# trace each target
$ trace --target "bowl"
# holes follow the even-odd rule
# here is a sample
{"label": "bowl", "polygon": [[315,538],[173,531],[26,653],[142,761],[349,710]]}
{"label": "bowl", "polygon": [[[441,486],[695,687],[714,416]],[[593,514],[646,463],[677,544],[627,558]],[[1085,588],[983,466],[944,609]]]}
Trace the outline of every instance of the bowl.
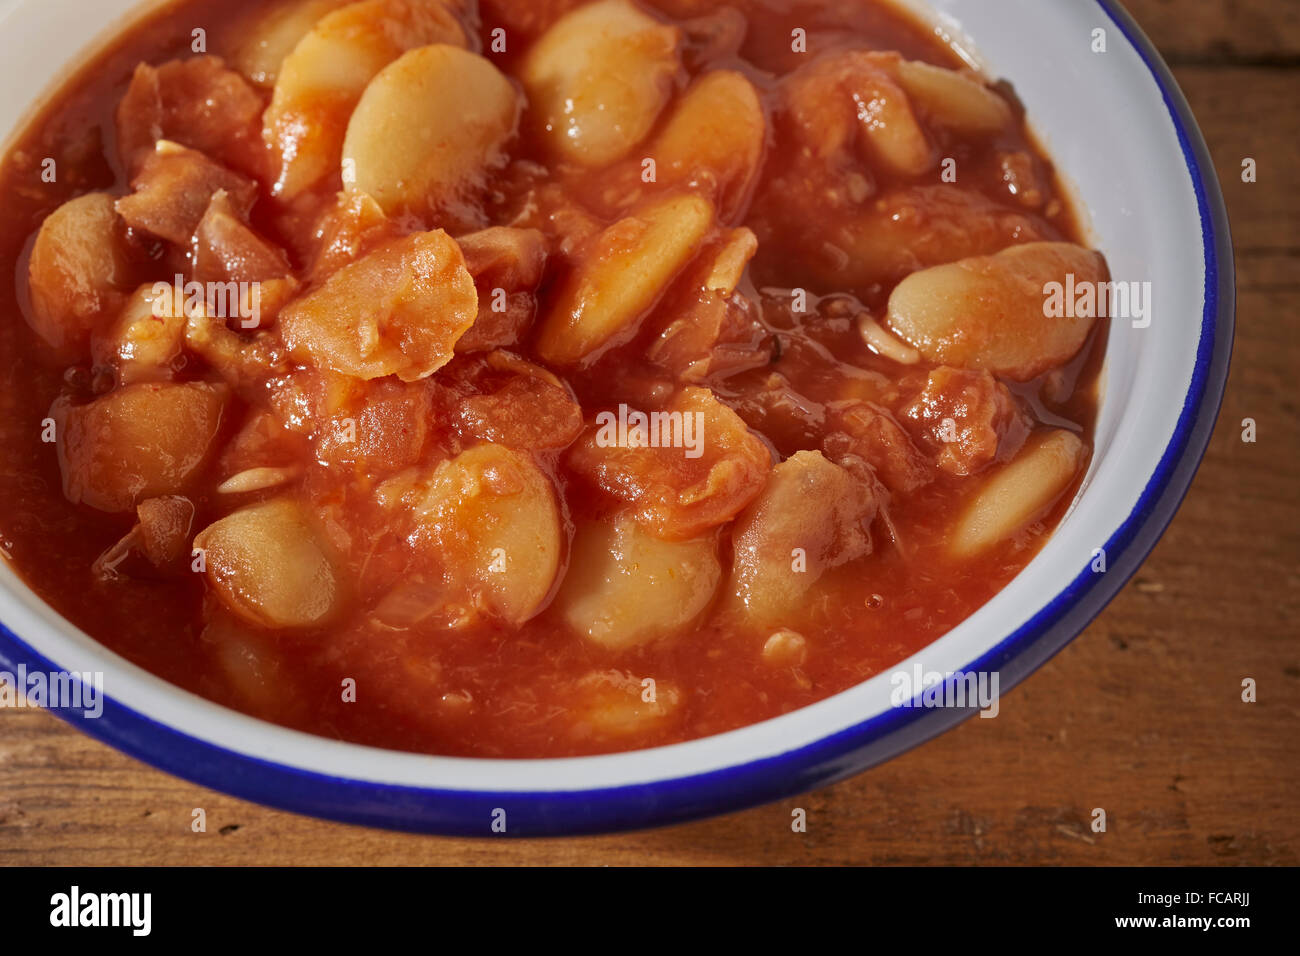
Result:
{"label": "bowl", "polygon": [[[58,616],[6,566],[0,566],[0,669],[103,673],[102,713],[55,708],[61,717],[127,754],[188,780],[273,807],[346,822],[442,834],[527,836],[591,833],[667,824],[744,808],[833,782],[900,754],[975,713],[974,708],[894,706],[895,674],[997,673],[1001,692],[1023,680],[1084,628],[1135,572],[1175,513],[1206,448],[1225,386],[1234,324],[1233,262],[1225,209],[1210,157],[1187,104],[1150,41],[1115,0],[937,0],[929,6],[908,2],[973,63],[1013,83],[1045,148],[1068,177],[1116,279],[1152,283],[1151,322],[1112,320],[1093,461],[1069,512],[1038,555],[1009,585],[966,621],[894,669],[804,709],[732,732],[665,747],[594,757],[547,760],[499,760],[435,757],[383,750],[308,735],[242,715],[172,686],[111,652]],[[55,82],[141,10],[135,0],[0,1],[0,136],[9,141]]]}

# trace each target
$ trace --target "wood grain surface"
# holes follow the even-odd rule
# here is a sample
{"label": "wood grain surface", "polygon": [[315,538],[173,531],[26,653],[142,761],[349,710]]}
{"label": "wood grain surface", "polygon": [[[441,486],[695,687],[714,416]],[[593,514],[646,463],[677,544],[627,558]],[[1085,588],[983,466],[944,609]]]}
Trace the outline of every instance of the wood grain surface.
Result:
{"label": "wood grain surface", "polygon": [[[1227,196],[1237,255],[1239,298],[1237,341],[1228,394],[1207,458],[1175,522],[1137,577],[1082,636],[1003,701],[999,720],[970,720],[943,737],[850,781],[781,804],[664,830],[600,838],[527,842],[425,838],[329,824],[263,808],[179,781],[124,757],[41,712],[0,710],[0,864],[1136,864],[1297,864],[1300,860],[1300,657],[1295,638],[1300,611],[1300,502],[1296,501],[1300,443],[1295,392],[1300,366],[1295,330],[1300,311],[1300,108],[1300,5],[1290,0],[1129,0],[1129,8],[1169,59],[1205,133]],[[1107,809],[1108,831],[1098,835],[1088,828],[1092,807]],[[808,832],[791,833],[791,808],[807,809]],[[1240,181],[1244,157],[1258,160],[1258,183]],[[1242,678],[1257,679],[1258,702],[1240,701]],[[207,833],[190,832],[191,811],[206,809]],[[1257,443],[1240,440],[1245,417],[1257,421]]]}

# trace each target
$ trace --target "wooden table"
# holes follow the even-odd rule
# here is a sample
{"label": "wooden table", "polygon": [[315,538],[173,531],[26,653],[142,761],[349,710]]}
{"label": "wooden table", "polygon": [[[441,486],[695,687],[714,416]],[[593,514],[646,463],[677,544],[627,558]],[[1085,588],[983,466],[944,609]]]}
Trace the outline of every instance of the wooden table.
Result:
{"label": "wooden table", "polygon": [[[1300,109],[1300,5],[1288,0],[1129,0],[1130,7],[1169,60],[1200,121],[1224,185],[1236,242],[1239,290],[1238,332],[1231,380],[1218,430],[1187,502],[1146,566],[1083,636],[1004,700],[999,720],[971,720],[938,740],[848,782],[780,804],[672,829],[613,837],[521,843],[424,838],[327,824],[241,802],[148,769],[37,711],[0,711],[0,862],[15,864],[305,864],[420,863],[723,864],[765,863],[1294,864],[1300,861],[1300,652],[1294,640],[1300,608],[1297,399],[1300,359],[1295,328],[1300,311]],[[1088,825],[1092,807],[1107,808],[1109,832],[1094,835]],[[1249,675],[1258,682],[1258,703],[1240,702],[1240,681]],[[808,833],[790,832],[791,807],[808,810]],[[207,812],[207,833],[190,832],[191,811],[200,806]],[[1258,160],[1258,183],[1240,181],[1244,157]],[[1241,421],[1257,421],[1258,442],[1241,442]]]}

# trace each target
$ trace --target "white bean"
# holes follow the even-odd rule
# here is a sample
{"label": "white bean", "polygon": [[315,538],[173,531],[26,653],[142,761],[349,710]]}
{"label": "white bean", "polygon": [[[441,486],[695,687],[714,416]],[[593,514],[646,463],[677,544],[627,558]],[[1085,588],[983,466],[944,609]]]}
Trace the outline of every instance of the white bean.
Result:
{"label": "white bean", "polygon": [[1065,283],[1070,275],[1078,289],[1090,284],[1095,288],[1109,277],[1102,255],[1071,243],[1054,242],[1014,246],[992,256],[975,257],[913,273],[897,285],[889,299],[887,323],[926,358],[936,363],[979,369],[1023,381],[1065,363],[1079,351],[1093,326],[1094,316],[1074,314],[1048,316],[1048,284]]}
{"label": "white bean", "polygon": [[732,578],[732,597],[743,617],[757,626],[783,625],[803,613],[806,594],[826,571],[872,552],[869,527],[878,511],[874,493],[845,469],[827,460],[819,451],[800,451],[774,468],[760,497],[737,518],[733,531],[734,555]]}
{"label": "white bean", "polygon": [[294,500],[285,498],[263,502],[235,512],[210,525],[195,538],[193,546],[203,552],[208,581],[226,606],[249,623],[269,628],[303,628],[321,624],[333,614],[340,603],[340,587],[335,567],[325,552],[320,535],[305,510]]}
{"label": "white bean", "polygon": [[627,0],[601,0],[563,16],[534,44],[524,61],[520,74],[550,147],[563,158],[585,166],[603,166],[623,158],[648,135],[670,97],[674,78],[681,69],[678,52],[680,31],[649,16]]}
{"label": "white bean", "polygon": [[203,629],[200,645],[209,650],[216,675],[220,676],[224,689],[238,705],[248,713],[269,720],[281,719],[300,708],[304,698],[286,691],[296,672],[289,664],[274,635],[248,625],[243,619],[221,607],[215,610]]}
{"label": "white bean", "polygon": [[903,60],[898,64],[896,76],[912,101],[932,122],[965,135],[989,135],[1008,128],[1013,123],[1013,114],[1007,102],[981,82],[970,75],[920,62]]}
{"label": "white bean", "polygon": [[1032,438],[1012,461],[993,474],[976,493],[960,518],[949,540],[949,550],[955,557],[969,558],[1016,534],[1051,508],[1077,476],[1087,458],[1088,450],[1081,440],[1070,431],[1056,430],[1042,436]]}
{"label": "white bean", "polygon": [[453,596],[472,605],[480,599],[508,623],[519,625],[543,609],[558,575],[564,547],[559,508],[553,483],[527,453],[515,451],[502,445],[486,444],[471,448],[437,467],[416,503],[418,534],[433,545],[451,579]]}
{"label": "white bean", "polygon": [[935,165],[935,152],[916,117],[906,96],[897,86],[883,77],[864,76],[861,85],[851,93],[861,138],[870,152],[887,168],[898,175],[914,177],[923,175]]}
{"label": "white bean", "polygon": [[229,389],[200,382],[178,384],[137,382],[114,389],[84,405],[73,405],[66,398],[57,399],[50,413],[57,423],[58,455],[66,498],[108,512],[128,511],[145,498],[184,493],[197,478],[214,447],[229,395]]}
{"label": "white bean", "polygon": [[104,313],[113,310],[124,301],[123,286],[129,274],[128,253],[112,197],[102,193],[90,193],[64,203],[46,218],[33,245],[27,270],[31,308],[28,321],[45,342],[69,357],[85,349],[93,329]]}
{"label": "white bean", "polygon": [[705,176],[709,182],[722,219],[732,221],[739,216],[748,200],[762,163],[767,135],[767,122],[759,96],[753,84],[741,74],[726,69],[706,73],[690,87],[673,110],[646,153],[656,161],[657,182],[668,184],[690,181]]}
{"label": "white bean", "polygon": [[231,58],[231,64],[254,84],[266,88],[274,86],[283,61],[321,19],[352,0],[300,0],[294,4],[275,8],[262,14],[251,24],[244,28],[243,34],[248,37]]}
{"label": "white bean", "polygon": [[366,89],[351,118],[343,148],[343,162],[356,188],[373,197],[388,214],[437,208],[480,181],[484,168],[499,163],[506,140],[515,132],[521,107],[520,95],[510,81],[486,59],[455,46],[437,44],[409,51],[379,73]]}
{"label": "white bean", "polygon": [[303,37],[283,61],[270,104],[263,118],[263,135],[278,164],[274,194],[287,201],[320,181],[339,168],[348,120],[370,81],[386,66],[408,50],[434,43],[466,45],[464,30],[440,0],[360,0],[325,16]]}
{"label": "white bean", "polygon": [[558,601],[567,624],[577,633],[607,649],[620,650],[678,634],[702,613],[711,602],[721,577],[716,541],[712,536],[677,542],[664,541],[646,533],[634,519],[625,515],[611,522],[589,522],[578,529],[570,564]]}
{"label": "white bean", "polygon": [[714,220],[714,207],[701,196],[686,194],[663,199],[610,227],[593,241],[595,245],[555,300],[544,323],[536,348],[547,361],[561,365],[574,365],[629,337],[675,276],[693,259]]}
{"label": "white bean", "polygon": [[866,345],[876,353],[899,364],[906,365],[914,365],[920,361],[920,353],[915,349],[907,345],[881,327],[879,323],[867,312],[862,312],[857,319],[859,332]]}

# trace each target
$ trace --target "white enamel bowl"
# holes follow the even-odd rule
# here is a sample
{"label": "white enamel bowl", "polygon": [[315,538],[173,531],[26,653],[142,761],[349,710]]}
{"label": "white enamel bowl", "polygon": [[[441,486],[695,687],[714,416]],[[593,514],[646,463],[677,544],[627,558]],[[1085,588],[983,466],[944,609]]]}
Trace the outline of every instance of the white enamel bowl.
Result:
{"label": "white enamel bowl", "polygon": [[[899,668],[927,672],[998,671],[1003,692],[1037,668],[1088,624],[1138,567],[1172,517],[1204,452],[1224,388],[1233,328],[1233,268],[1226,216],[1212,164],[1186,104],[1155,50],[1114,0],[939,0],[924,14],[991,74],[1012,81],[1048,151],[1072,180],[1116,279],[1152,282],[1155,315],[1148,329],[1112,322],[1095,456],[1074,507],[1046,546],[1015,580],[977,613]],[[205,785],[276,807],[350,822],[439,833],[488,835],[502,808],[510,835],[573,834],[664,824],[749,806],[841,779],[917,745],[969,715],[971,710],[892,708],[887,674],[796,712],[722,735],[664,748],[580,759],[515,761],[427,757],[348,744],[287,730],[225,709],[164,682],[110,652],[58,616],[5,567],[0,567],[0,668],[104,673],[106,703],[98,720],[59,711],[87,732],[150,764]],[[138,8],[133,0],[0,0],[0,137],[7,141],[54,82]],[[1094,30],[1105,30],[1107,51],[1093,52]],[[1098,547],[1106,551],[1106,572],[1091,570]]]}

